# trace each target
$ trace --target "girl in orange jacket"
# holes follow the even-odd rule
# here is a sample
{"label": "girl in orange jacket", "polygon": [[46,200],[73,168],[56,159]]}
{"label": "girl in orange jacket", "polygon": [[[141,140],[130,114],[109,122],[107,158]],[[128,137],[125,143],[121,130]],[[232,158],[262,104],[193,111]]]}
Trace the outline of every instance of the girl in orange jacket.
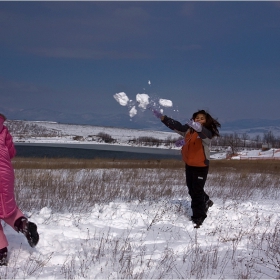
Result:
{"label": "girl in orange jacket", "polygon": [[209,113],[203,110],[199,110],[193,114],[192,119],[183,125],[179,122],[173,119],[163,115],[159,111],[153,110],[154,115],[159,118],[167,127],[183,136],[184,140],[179,141],[183,146],[181,151],[183,160],[185,163],[186,183],[192,200],[191,203],[191,207],[193,212],[192,221],[197,225],[194,227],[200,227],[207,216],[207,209],[213,205],[213,201],[210,200],[208,195],[204,192],[204,186],[206,181],[209,168],[210,152],[209,146],[212,138],[215,136],[219,136],[219,131],[218,129],[221,125],[217,120],[213,119]]}

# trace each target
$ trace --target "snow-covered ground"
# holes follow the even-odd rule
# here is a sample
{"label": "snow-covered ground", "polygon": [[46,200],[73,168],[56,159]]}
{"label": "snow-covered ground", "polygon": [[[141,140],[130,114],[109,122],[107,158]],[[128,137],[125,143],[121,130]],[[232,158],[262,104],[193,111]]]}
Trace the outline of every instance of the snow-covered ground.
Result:
{"label": "snow-covered ground", "polygon": [[[179,205],[179,201],[164,202],[154,205],[139,204],[138,202],[124,203],[113,202],[105,206],[96,205],[91,212],[84,215],[77,213],[60,214],[54,213],[48,208],[44,208],[38,213],[32,216],[32,220],[38,224],[40,236],[40,242],[35,249],[29,248],[22,236],[18,234],[9,228],[5,228],[10,244],[9,249],[11,253],[8,269],[8,278],[14,274],[13,270],[19,270],[17,278],[38,278],[42,279],[63,278],[69,279],[67,273],[73,273],[74,278],[99,279],[103,278],[116,279],[123,278],[125,267],[120,267],[130,264],[123,262],[119,263],[121,258],[128,258],[127,262],[132,261],[134,276],[142,271],[144,279],[158,279],[162,272],[165,278],[174,279],[199,278],[199,267],[205,265],[208,269],[202,269],[203,273],[202,278],[240,279],[242,270],[247,271],[246,265],[252,264],[252,257],[259,257],[255,262],[260,262],[265,256],[262,250],[254,251],[254,247],[251,243],[255,237],[260,239],[273,236],[276,224],[279,230],[279,215],[280,207],[276,200],[261,200],[238,203],[234,201],[228,201],[224,204],[221,200],[216,200],[214,205],[209,212],[208,218],[200,229],[195,229],[189,219],[188,214],[177,213],[175,207]],[[279,272],[270,269],[270,260],[266,259],[267,265],[255,265],[254,269],[250,269],[249,279],[265,279],[270,278],[279,279]],[[114,256],[114,251],[121,247],[127,247],[124,256],[118,255]],[[267,250],[268,242],[263,242],[263,250]],[[152,223],[152,219],[158,215],[158,219]],[[100,259],[95,261],[98,255],[100,249]],[[6,268],[0,268],[2,275]],[[194,255],[196,250],[200,251],[198,255]],[[185,201],[188,208],[189,202]]]}
{"label": "snow-covered ground", "polygon": [[[55,212],[50,207],[42,206],[40,210],[26,213],[38,226],[40,240],[35,249],[30,248],[23,236],[6,225],[4,229],[9,241],[9,263],[7,267],[0,267],[0,278],[13,279],[148,279],[280,279],[280,256],[279,187],[275,185],[273,190],[264,194],[260,189],[251,189],[252,194],[246,199],[234,195],[230,198],[213,194],[214,205],[209,210],[208,216],[201,228],[195,229],[190,219],[191,215],[190,199],[187,195],[158,201],[120,200],[113,200],[109,203],[97,204],[86,212]],[[85,126],[66,125],[53,123],[40,123],[46,128],[58,131],[61,136],[56,136],[52,141],[67,141],[74,135],[86,137],[103,131],[116,138],[122,139],[143,136],[143,131],[114,129]],[[235,192],[235,187],[231,184],[239,179],[231,181],[225,178],[222,185],[213,185],[210,180],[213,174],[209,174],[205,191],[224,192]],[[279,157],[279,150],[263,151],[245,151],[237,157]],[[153,182],[153,176],[163,176],[156,170],[144,170],[142,179]],[[184,179],[176,182],[177,178],[170,177],[170,184],[174,189],[186,188]],[[171,134],[150,132],[152,137],[163,138]],[[88,176],[85,170],[80,170],[74,180]],[[104,170],[93,170],[95,178],[102,178]],[[217,153],[214,158],[225,158],[225,153]],[[23,141],[43,141],[43,139],[31,138]],[[254,179],[264,180],[260,174],[255,174]],[[47,170],[47,178],[51,178],[53,171]],[[123,170],[115,170],[121,179]],[[265,184],[269,182],[269,174],[267,176]],[[63,177],[65,170],[58,173]],[[163,182],[159,182],[158,188],[162,187]],[[278,181],[269,183],[279,185]],[[125,180],[122,187],[127,186]],[[67,175],[65,180],[70,180]]]}
{"label": "snow-covered ground", "polygon": [[[190,219],[191,214],[190,200],[188,196],[169,199],[163,198],[158,201],[139,200],[123,201],[116,200],[103,204],[97,204],[85,213],[76,211],[60,213],[54,211],[49,207],[42,207],[40,211],[35,211],[26,214],[38,225],[40,240],[35,249],[30,248],[22,235],[17,233],[8,226],[4,226],[9,242],[9,263],[7,267],[0,267],[0,278],[19,279],[163,279],[279,279],[280,244],[279,201],[279,188],[275,187],[274,191],[267,192],[264,197],[263,191],[258,189],[250,190],[251,195],[247,200],[245,194],[240,196],[222,196],[212,195],[214,205],[209,209],[208,216],[201,228],[195,229]],[[207,192],[235,192],[234,186],[227,185],[221,186],[217,185],[213,186],[211,182],[211,174],[206,187]],[[157,175],[157,170],[144,170],[145,180],[153,181],[153,177]],[[173,188],[181,189],[185,188],[183,180],[180,185],[175,185],[170,181]],[[102,170],[95,170],[95,177],[102,177]],[[77,177],[87,175],[82,169]],[[65,171],[60,171],[62,176]],[[255,180],[259,177],[256,173]],[[52,173],[48,172],[48,178]]]}

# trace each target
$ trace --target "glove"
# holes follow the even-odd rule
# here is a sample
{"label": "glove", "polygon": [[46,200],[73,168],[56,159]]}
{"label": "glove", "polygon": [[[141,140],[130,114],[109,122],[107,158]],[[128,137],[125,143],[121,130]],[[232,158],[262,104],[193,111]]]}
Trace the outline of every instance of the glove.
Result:
{"label": "glove", "polygon": [[163,115],[158,111],[154,109],[152,110],[154,115],[158,118],[161,118]]}
{"label": "glove", "polygon": [[181,140],[177,140],[175,143],[176,148],[177,147],[181,147],[181,146],[185,145],[185,140],[183,139],[179,139]]}
{"label": "glove", "polygon": [[195,131],[200,132],[202,131],[202,125],[198,122],[196,122],[191,119],[192,120],[187,121],[187,124],[195,130]]}

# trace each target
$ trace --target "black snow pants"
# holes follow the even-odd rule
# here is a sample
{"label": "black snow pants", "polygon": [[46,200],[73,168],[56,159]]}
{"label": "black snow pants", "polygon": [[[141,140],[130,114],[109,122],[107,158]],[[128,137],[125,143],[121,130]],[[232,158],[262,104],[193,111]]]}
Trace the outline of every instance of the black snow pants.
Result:
{"label": "black snow pants", "polygon": [[195,167],[186,165],[185,167],[186,177],[186,182],[189,192],[189,194],[192,200],[191,202],[191,206],[193,213],[192,219],[198,219],[202,218],[203,220],[207,217],[206,212],[206,206],[205,201],[209,200],[209,196],[205,193],[204,188],[205,183],[206,181],[209,168],[208,166],[204,167]]}

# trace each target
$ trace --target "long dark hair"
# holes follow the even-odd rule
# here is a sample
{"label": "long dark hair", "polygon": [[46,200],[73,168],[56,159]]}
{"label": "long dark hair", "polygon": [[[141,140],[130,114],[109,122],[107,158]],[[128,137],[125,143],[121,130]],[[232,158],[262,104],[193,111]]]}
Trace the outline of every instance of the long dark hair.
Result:
{"label": "long dark hair", "polygon": [[220,136],[218,128],[222,127],[220,126],[222,125],[207,112],[204,110],[200,110],[194,113],[193,114],[192,119],[194,120],[198,114],[202,114],[205,115],[206,119],[206,123],[203,126],[212,132],[213,136],[217,136],[218,137]]}

